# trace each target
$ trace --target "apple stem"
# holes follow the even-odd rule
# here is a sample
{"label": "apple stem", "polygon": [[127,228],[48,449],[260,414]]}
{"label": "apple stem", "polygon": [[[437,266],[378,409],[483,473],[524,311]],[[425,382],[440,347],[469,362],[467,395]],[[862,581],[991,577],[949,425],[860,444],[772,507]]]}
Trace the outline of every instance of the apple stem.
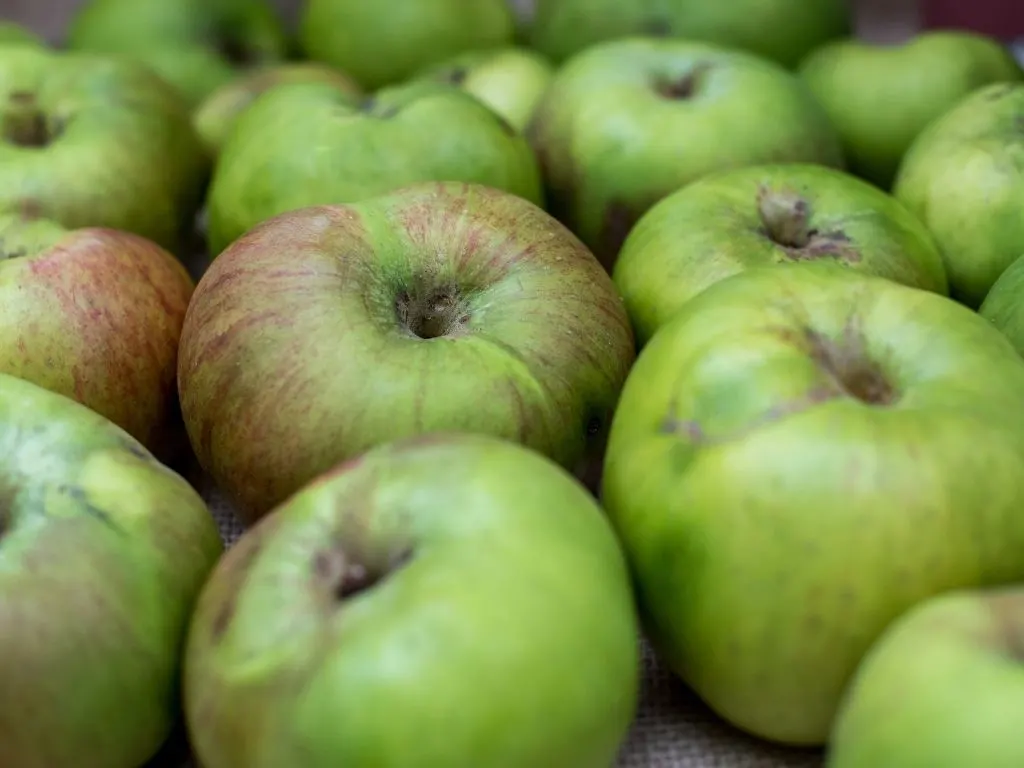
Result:
{"label": "apple stem", "polygon": [[792,192],[775,192],[762,188],[758,197],[759,214],[768,236],[774,242],[788,248],[806,248],[810,242],[812,234],[810,223],[811,212],[809,202]]}
{"label": "apple stem", "polygon": [[28,93],[17,92],[10,95],[6,107],[3,112],[2,129],[4,138],[9,142],[18,146],[27,147],[41,147],[46,145],[50,139],[45,115],[41,112],[33,95]]}

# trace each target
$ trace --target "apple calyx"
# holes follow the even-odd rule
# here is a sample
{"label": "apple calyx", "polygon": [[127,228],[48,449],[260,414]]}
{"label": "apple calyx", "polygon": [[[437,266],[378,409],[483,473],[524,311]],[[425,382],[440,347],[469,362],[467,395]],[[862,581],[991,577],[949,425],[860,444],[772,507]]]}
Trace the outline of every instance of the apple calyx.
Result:
{"label": "apple calyx", "polygon": [[35,96],[31,92],[17,91],[10,94],[2,112],[2,136],[5,141],[16,146],[28,148],[41,148],[47,146],[53,138],[45,115],[39,106]]}
{"label": "apple calyx", "polygon": [[461,293],[457,286],[450,285],[421,293],[414,291],[402,291],[395,300],[396,314],[400,325],[415,337],[425,340],[461,335],[472,317],[466,307]]}
{"label": "apple calyx", "polygon": [[695,64],[688,72],[681,76],[669,77],[659,77],[655,83],[655,91],[663,98],[674,101],[684,101],[692,99],[696,96],[701,85],[705,74],[712,69],[712,64],[705,62]]}
{"label": "apple calyx", "polygon": [[759,191],[757,200],[759,216],[768,238],[782,247],[800,249],[805,248],[810,244],[812,233],[810,226],[811,207],[809,202],[794,192],[786,191],[773,191],[763,186]]}
{"label": "apple calyx", "polygon": [[398,549],[382,561],[377,558],[362,559],[347,551],[343,545],[338,545],[330,549],[319,551],[315,556],[313,562],[313,571],[318,583],[327,586],[333,600],[340,603],[372,589],[409,562],[413,554],[413,548],[407,547]]}

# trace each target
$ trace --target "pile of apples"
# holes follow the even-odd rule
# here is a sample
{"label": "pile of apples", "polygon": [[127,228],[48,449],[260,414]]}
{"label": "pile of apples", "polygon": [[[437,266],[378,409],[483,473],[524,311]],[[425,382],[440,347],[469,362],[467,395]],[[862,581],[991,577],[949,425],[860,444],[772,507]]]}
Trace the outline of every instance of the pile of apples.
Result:
{"label": "pile of apples", "polygon": [[[1024,72],[1000,42],[962,31],[930,32],[892,48],[855,41],[844,0],[542,0],[521,16],[500,0],[308,0],[294,38],[265,0],[86,0],[58,47],[9,22],[0,26],[0,691],[0,767],[137,768],[155,754],[181,717],[203,768],[595,768],[614,764],[639,706],[641,638],[726,721],[769,742],[825,748],[829,768],[1020,768],[1024,657]],[[206,505],[181,470],[193,455],[248,525],[227,552]],[[205,268],[185,268],[205,246]]]}

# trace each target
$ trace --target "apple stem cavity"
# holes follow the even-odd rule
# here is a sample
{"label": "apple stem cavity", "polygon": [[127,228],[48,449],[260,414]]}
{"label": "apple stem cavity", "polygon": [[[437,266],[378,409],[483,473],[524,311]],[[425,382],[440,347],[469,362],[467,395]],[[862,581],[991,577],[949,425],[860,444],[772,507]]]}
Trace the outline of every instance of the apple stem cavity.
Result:
{"label": "apple stem cavity", "polygon": [[875,406],[889,406],[897,400],[897,392],[878,365],[870,358],[862,335],[854,325],[848,325],[841,341],[834,341],[816,332],[808,331],[807,336],[812,357],[817,365],[829,378],[841,392],[865,404]]}
{"label": "apple stem cavity", "polygon": [[655,90],[663,98],[674,101],[683,101],[692,99],[696,96],[704,76],[712,67],[709,63],[699,63],[692,67],[690,71],[681,76],[666,78],[659,78],[655,84]]}
{"label": "apple stem cavity", "polygon": [[440,289],[428,292],[423,295],[402,291],[397,298],[395,304],[396,312],[399,322],[404,329],[419,339],[428,340],[459,335],[470,321],[470,315],[465,310],[459,290],[452,285]]}
{"label": "apple stem cavity", "polygon": [[767,236],[770,240],[786,248],[803,249],[810,244],[814,233],[810,227],[811,205],[796,193],[772,191],[762,187],[758,196],[758,211]]}
{"label": "apple stem cavity", "polygon": [[322,583],[328,585],[333,599],[338,602],[342,602],[372,589],[411,560],[413,552],[412,547],[399,550],[383,564],[366,562],[352,556],[341,547],[334,549],[318,552],[314,559],[313,568],[316,578]]}
{"label": "apple stem cavity", "polygon": [[52,138],[47,123],[46,117],[40,108],[33,94],[25,92],[15,92],[10,95],[3,111],[2,122],[2,134],[5,141],[16,146],[28,148],[39,148],[47,146]]}

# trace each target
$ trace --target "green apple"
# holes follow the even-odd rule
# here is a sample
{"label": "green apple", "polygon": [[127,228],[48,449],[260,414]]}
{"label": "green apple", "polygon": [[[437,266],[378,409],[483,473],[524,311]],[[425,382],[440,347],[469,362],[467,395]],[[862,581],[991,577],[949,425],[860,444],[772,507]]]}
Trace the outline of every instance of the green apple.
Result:
{"label": "green apple", "polygon": [[989,768],[1018,768],[1024,764],[1024,745],[1020,738],[1020,713],[1024,707],[1024,690],[1020,687],[1024,654],[1024,592],[1018,587],[955,593],[936,597],[913,609],[884,634],[858,670],[838,716],[826,762],[828,768],[878,768],[885,765],[912,768],[963,768],[970,765]]}
{"label": "green apple", "polygon": [[840,167],[843,162],[838,138],[825,113],[797,77],[774,63],[743,52],[695,42],[649,38],[607,42],[580,53],[558,71],[540,103],[529,131],[544,172],[551,212],[577,233],[609,269],[632,225],[655,203],[684,185],[714,171],[769,162],[808,162]]}
{"label": "green apple", "polygon": [[281,20],[268,0],[87,0],[74,15],[68,31],[68,44],[70,48],[130,56],[145,63],[181,91],[191,104],[197,105],[214,90],[232,80],[240,69],[284,60],[289,52],[289,41]]}
{"label": "green apple", "polygon": [[468,52],[427,68],[421,77],[453,84],[474,96],[503,117],[518,130],[525,130],[554,73],[552,66],[539,53],[520,47],[507,47],[492,50]]}
{"label": "green apple", "polygon": [[25,45],[36,47],[43,47],[47,44],[38,35],[26,28],[18,24],[12,22],[0,20],[0,46]]}
{"label": "green apple", "polygon": [[0,212],[50,218],[71,228],[98,226],[135,232],[173,250],[190,226],[201,196],[209,162],[192,128],[187,107],[173,90],[137,63],[96,55],[63,53],[32,47],[0,47]]}
{"label": "green apple", "polygon": [[361,90],[352,78],[336,69],[316,63],[300,62],[276,64],[255,69],[238,77],[222,86],[211,94],[194,113],[193,120],[196,131],[211,155],[216,156],[242,113],[260,96],[269,90],[280,85],[294,83],[326,83],[354,100],[361,95]]}
{"label": "green apple", "polygon": [[919,133],[930,123],[976,89],[995,82],[1022,80],[1024,74],[1010,50],[1000,42],[972,32],[949,30],[923,33],[900,45],[879,45],[853,39],[834,42],[811,54],[800,67],[802,76],[827,111],[839,131],[850,170],[882,188],[890,188],[903,156]]}
{"label": "green apple", "polygon": [[617,541],[592,496],[557,466],[519,445],[481,436],[436,434],[377,448],[303,489],[248,532],[222,560],[203,591],[190,629],[184,665],[184,700],[189,729],[199,759],[206,768],[333,768],[340,766],[519,768],[594,768],[612,765],[636,711],[639,677],[638,631],[628,573]]}
{"label": "green apple", "polygon": [[691,0],[535,0],[535,13],[527,35],[531,44],[556,62],[561,62],[596,44],[616,39],[643,36],[682,38],[744,49],[793,67],[811,50],[826,42],[849,34],[852,28],[852,15],[849,0],[732,0],[720,3]]}
{"label": "green apple", "polygon": [[1019,352],[1024,356],[1024,255],[1012,263],[993,285],[979,309],[979,314],[988,320],[1007,337]]}
{"label": "green apple", "polygon": [[194,603],[223,546],[202,498],[180,477],[156,461],[139,443],[101,416],[67,398],[17,378],[0,374],[0,440],[5,448],[0,484],[0,594],[5,629],[0,634],[0,765],[22,768],[136,768],[158,750],[178,717],[179,664]]}
{"label": "green apple", "polygon": [[717,173],[690,184],[661,201],[642,217],[627,239],[614,267],[613,278],[625,301],[638,341],[643,345],[693,297],[720,280],[751,268],[800,261],[830,261],[855,271],[878,275],[904,284],[945,294],[949,291],[941,255],[925,226],[898,202],[879,189],[846,173],[822,166],[799,164],[742,167]]}
{"label": "green apple", "polygon": [[352,75],[366,90],[374,90],[406,80],[425,67],[466,51],[491,48],[512,43],[516,29],[515,18],[506,0],[379,0],[369,3],[364,0],[307,0],[300,22],[299,42],[310,58],[328,63]]}
{"label": "green apple", "polygon": [[1020,139],[1024,109],[1024,83],[998,83],[978,89],[932,123],[914,141],[904,159],[894,185],[894,195],[925,222],[934,235],[945,261],[953,296],[971,307],[979,306],[997,279],[1024,251],[1024,218],[1019,214],[1024,207],[1024,165],[1020,161]]}
{"label": "green apple", "polygon": [[186,316],[179,354],[179,392],[185,424],[200,464],[239,502],[242,514],[252,520],[338,462],[384,442],[427,431],[450,430],[484,433],[519,441],[583,475],[601,453],[610,417],[634,355],[633,336],[623,304],[605,270],[576,238],[541,209],[518,196],[487,187],[448,182],[420,184],[351,205],[312,207],[283,214],[258,226],[219,256],[199,283]]}
{"label": "green apple", "polygon": [[1009,342],[976,313],[946,297],[823,261],[758,268],[724,279],[693,299],[644,348],[624,387],[609,438],[603,484],[603,502],[627,552],[650,634],[668,665],[725,719],[760,737],[797,746],[824,743],[841,696],[858,663],[887,625],[918,602],[950,589],[1024,582],[1024,362]]}
{"label": "green apple", "polygon": [[423,181],[463,181],[483,184],[511,192],[539,204],[543,201],[538,164],[526,139],[498,115],[454,86],[418,81],[384,90],[357,104],[331,84],[317,83],[282,85],[263,95],[240,117],[219,158],[208,195],[210,251],[218,253],[257,224],[281,213],[313,205],[354,202]]}

